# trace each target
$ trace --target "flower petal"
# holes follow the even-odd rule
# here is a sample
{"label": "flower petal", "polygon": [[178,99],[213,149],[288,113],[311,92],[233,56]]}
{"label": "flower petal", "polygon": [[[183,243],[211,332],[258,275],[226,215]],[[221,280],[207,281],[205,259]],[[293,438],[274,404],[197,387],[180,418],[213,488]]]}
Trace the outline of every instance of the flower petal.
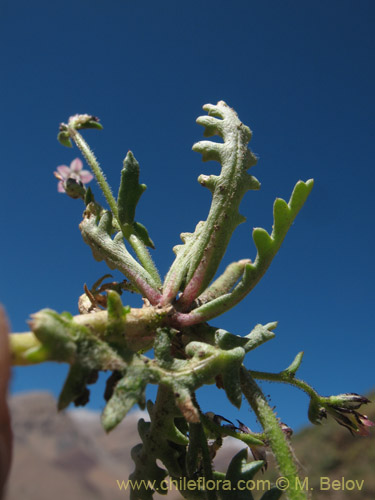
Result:
{"label": "flower petal", "polygon": [[80,174],[75,172],[71,172],[67,180],[69,179],[73,179],[78,182],[82,179],[81,178]]}
{"label": "flower petal", "polygon": [[82,162],[78,157],[71,162],[70,167],[71,172],[81,173],[79,172],[82,170],[83,164]]}
{"label": "flower petal", "polygon": [[57,187],[58,192],[63,193],[65,193],[65,190],[63,185],[63,181],[59,181]]}
{"label": "flower petal", "polygon": [[360,418],[361,424],[367,427],[370,427],[375,426],[375,423],[370,420],[366,415],[361,415]]}
{"label": "flower petal", "polygon": [[60,174],[63,179],[67,179],[69,176],[71,172],[70,168],[69,167],[65,165],[60,165],[62,166],[58,166],[57,169],[58,173]]}
{"label": "flower petal", "polygon": [[80,178],[81,182],[85,184],[89,182],[93,179],[94,176],[93,175],[90,171],[86,170],[82,170],[80,173]]}

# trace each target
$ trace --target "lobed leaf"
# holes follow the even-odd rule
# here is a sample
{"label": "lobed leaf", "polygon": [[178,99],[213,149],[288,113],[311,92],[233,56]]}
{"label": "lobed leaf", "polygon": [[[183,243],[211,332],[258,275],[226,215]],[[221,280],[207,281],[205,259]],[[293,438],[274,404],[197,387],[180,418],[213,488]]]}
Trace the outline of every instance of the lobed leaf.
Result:
{"label": "lobed leaf", "polygon": [[220,162],[222,166],[220,176],[200,176],[199,181],[202,185],[208,187],[213,197],[207,220],[200,227],[198,232],[193,233],[185,252],[180,251],[166,278],[164,298],[165,302],[171,301],[177,294],[181,287],[184,291],[178,302],[181,308],[187,308],[192,302],[207,286],[213,277],[224,254],[234,229],[245,220],[239,213],[239,206],[242,198],[249,189],[259,189],[259,182],[247,173],[248,169],[257,163],[256,157],[248,150],[247,145],[251,137],[250,129],[242,124],[234,111],[225,102],[219,101],[216,106],[210,105],[203,106],[210,116],[198,118],[197,122],[205,126],[205,135],[210,136],[216,134],[223,138],[223,144],[210,141],[201,141],[193,145],[193,150],[202,154],[203,161],[214,160]]}
{"label": "lobed leaf", "polygon": [[123,168],[121,172],[121,181],[117,199],[118,213],[121,224],[132,224],[134,221],[136,206],[141,196],[146,189],[146,184],[139,184],[139,164],[130,150],[127,154],[123,163]]}
{"label": "lobed leaf", "polygon": [[124,377],[119,380],[116,385],[112,396],[109,400],[102,414],[102,424],[107,433],[110,431],[120,423],[133,406],[143,399],[144,399],[144,392],[148,382],[147,375],[147,370],[145,370],[143,366],[134,365],[136,366],[130,365],[126,370]]}
{"label": "lobed leaf", "polygon": [[221,496],[222,500],[253,500],[252,492],[246,489],[242,490],[237,487],[239,481],[243,481],[243,484],[252,479],[257,472],[263,467],[264,463],[263,461],[254,461],[247,464],[247,453],[248,455],[247,447],[235,455],[230,462],[226,475],[226,479],[230,480],[232,486],[231,490],[221,492]]}

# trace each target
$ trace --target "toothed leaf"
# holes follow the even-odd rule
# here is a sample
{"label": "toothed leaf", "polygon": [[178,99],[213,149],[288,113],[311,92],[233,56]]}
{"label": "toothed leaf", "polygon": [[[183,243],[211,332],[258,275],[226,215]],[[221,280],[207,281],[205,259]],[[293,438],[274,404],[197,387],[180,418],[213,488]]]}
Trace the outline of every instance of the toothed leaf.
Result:
{"label": "toothed leaf", "polygon": [[102,424],[105,430],[108,432],[118,425],[134,405],[138,403],[143,397],[144,390],[148,382],[147,375],[142,367],[134,366],[136,367],[130,366],[127,370],[125,375],[116,385],[112,396],[108,402],[102,414]]}
{"label": "toothed leaf", "polygon": [[261,228],[255,228],[253,231],[253,236],[254,242],[259,253],[262,253],[262,255],[272,252],[274,242],[271,237],[265,229]]}
{"label": "toothed leaf", "polygon": [[243,276],[241,280],[231,292],[208,303],[196,308],[193,312],[197,320],[206,321],[219,315],[230,309],[244,298],[256,285],[267,270],[278,251],[288,231],[299,211],[301,209],[313,187],[313,180],[308,180],[306,183],[299,181],[294,189],[288,204],[284,200],[276,199],[274,206],[274,221],[272,234],[270,236],[263,228],[258,228],[254,229],[254,240],[258,251],[256,259],[254,263],[249,263],[245,265]]}
{"label": "toothed leaf", "polygon": [[134,231],[135,233],[142,242],[147,246],[155,250],[155,246],[153,241],[149,236],[148,232],[145,226],[138,222],[134,222],[133,225]]}
{"label": "toothed leaf", "polygon": [[254,461],[247,464],[247,447],[235,455],[230,462],[226,475],[227,480],[231,481],[232,487],[231,491],[225,491],[221,492],[222,500],[253,500],[253,496],[249,490],[239,490],[237,487],[239,481],[243,480],[245,483],[253,478],[256,473],[263,467],[264,463],[263,461]]}
{"label": "toothed leaf", "polygon": [[109,226],[108,215],[105,215],[104,220],[100,219],[98,226],[96,222],[97,216],[88,209],[84,214],[84,218],[80,224],[80,228],[83,240],[91,247],[95,260],[104,260],[111,269],[117,269],[123,273],[137,290],[143,293],[144,296],[151,298],[155,296],[155,302],[157,301],[156,297],[159,296],[158,285],[147,271],[130,255],[125,246],[122,233],[119,233],[112,239],[108,232]]}
{"label": "toothed leaf", "polygon": [[193,145],[193,150],[202,153],[203,161],[214,160],[220,162],[222,166],[219,176],[199,176],[199,182],[208,187],[212,194],[212,202],[209,214],[201,229],[194,234],[186,249],[179,251],[175,261],[165,280],[164,294],[166,302],[174,299],[181,287],[184,291],[179,301],[180,306],[188,308],[196,297],[205,289],[214,276],[226,249],[234,229],[245,220],[239,213],[239,205],[245,193],[250,189],[259,189],[259,182],[248,174],[247,170],[256,163],[256,159],[247,146],[251,136],[250,129],[241,123],[236,113],[221,100],[216,106],[208,105],[203,107],[211,115],[198,118],[198,122],[206,127],[205,136],[216,134],[223,138],[223,143],[208,141],[201,141]]}
{"label": "toothed leaf", "polygon": [[132,224],[134,221],[136,206],[142,194],[146,189],[146,185],[142,184],[139,184],[139,164],[130,150],[127,154],[123,163],[123,168],[121,172],[121,181],[117,199],[118,209],[118,213],[121,224]]}
{"label": "toothed leaf", "polygon": [[[160,489],[160,485],[167,475],[167,472],[156,464],[156,460],[149,457],[147,457],[147,462],[143,456],[143,444],[139,444],[131,449],[131,457],[136,466],[136,470],[129,476],[129,480],[136,481],[138,480],[139,486],[138,488],[131,488],[130,493],[130,500],[152,500],[153,498],[154,491]],[[139,424],[143,421],[143,419],[140,419]],[[143,481],[146,477],[148,481]],[[152,489],[150,484],[154,484]]]}

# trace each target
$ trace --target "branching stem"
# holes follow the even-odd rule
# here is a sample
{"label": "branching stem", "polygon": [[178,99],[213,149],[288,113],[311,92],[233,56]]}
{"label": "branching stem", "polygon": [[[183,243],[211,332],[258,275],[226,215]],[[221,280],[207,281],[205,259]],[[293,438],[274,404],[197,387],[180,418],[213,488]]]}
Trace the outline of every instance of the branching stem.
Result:
{"label": "branching stem", "polygon": [[285,372],[275,373],[264,372],[258,371],[254,371],[250,370],[249,372],[252,377],[258,380],[263,380],[267,381],[276,382],[286,383],[294,386],[302,390],[312,398],[316,399],[320,398],[319,394],[309,385],[305,382],[303,380],[297,379]]}
{"label": "branching stem", "polygon": [[161,279],[154,263],[145,245],[139,237],[133,232],[129,233],[129,229],[124,227],[119,218],[117,203],[112,193],[111,189],[99,164],[94,154],[87,143],[79,132],[73,127],[68,125],[68,129],[70,136],[82,153],[91,168],[102,191],[111,210],[113,215],[118,223],[124,236],[129,242],[142,265],[148,272],[160,288],[161,284]]}

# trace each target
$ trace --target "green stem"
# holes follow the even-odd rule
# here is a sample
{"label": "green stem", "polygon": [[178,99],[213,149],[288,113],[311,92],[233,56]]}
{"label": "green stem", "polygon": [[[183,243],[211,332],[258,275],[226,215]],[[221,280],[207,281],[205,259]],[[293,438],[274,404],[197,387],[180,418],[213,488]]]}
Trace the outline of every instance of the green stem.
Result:
{"label": "green stem", "polygon": [[[148,250],[146,246],[140,238],[134,233],[129,236],[128,240],[143,267],[146,269],[151,276],[158,287],[162,287],[161,279],[157,269]],[[121,224],[122,231],[124,235],[124,232]]]}
{"label": "green stem", "polygon": [[[113,319],[108,317],[108,311],[100,311],[92,313],[77,315],[71,318],[71,323],[53,311],[43,310],[33,315],[33,319],[30,325],[33,331],[43,328],[45,335],[52,338],[61,325],[68,337],[71,336],[74,340],[75,330],[85,326],[91,333],[100,340],[108,341],[108,330],[112,328],[112,340],[120,345],[124,345],[133,352],[144,351],[152,347],[157,328],[163,325],[169,310],[150,307],[145,307],[141,309],[133,308],[116,323],[118,329],[114,330]],[[42,344],[33,332],[26,332],[13,334],[9,336],[12,365],[30,365],[56,359]]]}
{"label": "green stem", "polygon": [[285,478],[290,486],[286,492],[287,496],[290,500],[306,500],[307,497],[301,487],[301,483],[298,474],[289,445],[276,417],[261,390],[254,380],[249,371],[242,366],[241,371],[241,385],[243,393],[254,411],[265,432],[272,450],[275,456],[281,476]]}
{"label": "green stem", "polygon": [[221,426],[215,423],[207,417],[204,414],[200,413],[200,418],[203,424],[209,431],[217,436],[225,437],[229,436],[239,440],[243,442],[248,446],[264,446],[263,438],[264,440],[265,438],[264,434],[256,434],[258,433],[247,434],[227,428]]}
{"label": "green stem", "polygon": [[125,228],[123,224],[121,224],[119,217],[117,203],[113,195],[110,187],[105,178],[105,176],[94,154],[87,143],[78,131],[69,125],[68,130],[71,137],[84,156],[88,164],[91,168],[113,214],[119,225],[124,236],[129,242],[142,265],[149,273],[157,284],[161,287],[161,280],[159,274],[145,245],[133,232],[129,236],[129,230]]}
{"label": "green stem", "polygon": [[293,378],[285,372],[275,373],[270,373],[266,372],[256,371],[249,370],[250,375],[255,379],[268,381],[286,383],[294,386],[302,390],[312,398],[316,399],[320,399],[319,395],[312,387],[302,380]]}
{"label": "green stem", "polygon": [[11,361],[12,365],[23,366],[31,365],[41,363],[49,360],[49,354],[47,350],[43,348],[43,346],[32,332],[25,333],[16,333],[9,335],[9,346],[11,354]]}
{"label": "green stem", "polygon": [[75,143],[82,153],[92,170],[101,189],[114,216],[118,219],[118,213],[116,201],[106,180],[103,172],[94,154],[86,142],[78,131],[74,128],[68,125],[68,129],[70,137],[74,140]]}

